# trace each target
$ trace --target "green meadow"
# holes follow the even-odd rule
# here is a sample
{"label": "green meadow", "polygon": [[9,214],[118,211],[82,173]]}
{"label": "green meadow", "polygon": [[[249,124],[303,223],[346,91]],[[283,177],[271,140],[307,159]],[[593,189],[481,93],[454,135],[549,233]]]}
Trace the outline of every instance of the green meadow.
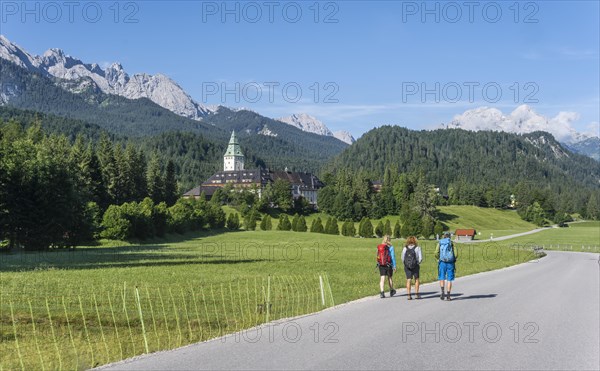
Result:
{"label": "green meadow", "polygon": [[490,208],[483,208],[472,206],[439,206],[440,214],[440,219],[448,226],[448,230],[453,231],[457,229],[473,229],[482,234],[475,237],[478,239],[489,239],[490,236],[497,237],[505,236],[528,231],[538,228],[537,226],[521,219],[515,210],[501,210]]}
{"label": "green meadow", "polygon": [[530,245],[535,245],[540,246],[547,250],[585,251],[592,252],[600,252],[600,221],[588,221],[584,222],[579,222],[569,223],[567,228],[549,228],[540,232],[530,235],[515,238],[508,240],[515,244]]}
{"label": "green meadow", "polygon": [[[538,228],[537,226],[521,219],[515,210],[501,210],[490,208],[483,208],[472,206],[438,206],[440,218],[449,231],[453,232],[457,229],[473,229],[482,234],[477,236],[477,239],[489,239],[491,235],[498,237],[524,232]],[[312,221],[319,216],[324,224],[329,216],[328,214],[317,213],[306,217],[308,227]],[[380,221],[390,220],[392,228],[399,219],[399,216],[390,216],[380,219],[375,219],[371,220],[374,226]],[[223,208],[228,215],[231,212],[237,212],[232,207]],[[278,219],[273,218],[273,229],[277,229]],[[338,222],[340,228],[344,223]],[[358,229],[358,221],[354,227]]]}
{"label": "green meadow", "polygon": [[[375,252],[379,239],[354,238],[306,232],[258,231],[224,231],[187,234],[139,244],[104,240],[97,246],[85,246],[74,249],[34,253],[0,254],[0,369],[83,369],[154,351],[169,349],[235,332],[271,321],[305,314],[378,293],[378,274],[375,263]],[[528,236],[501,242],[473,244],[457,244],[461,256],[457,267],[458,277],[505,267],[538,258],[531,249],[534,243],[578,241],[585,244],[597,243],[600,222],[574,223],[569,228],[553,229]],[[447,220],[447,224],[484,230],[490,227],[496,237],[502,230],[509,234],[534,228],[520,222],[510,229],[510,222],[516,217],[512,212],[497,211],[479,218],[469,207],[444,207],[442,213],[457,216]],[[421,282],[433,282],[436,278],[437,264],[434,258],[435,241],[420,241],[425,256],[421,270]],[[403,287],[404,281],[400,270],[396,275],[396,287]],[[393,240],[399,258],[403,240]],[[488,222],[488,217],[496,218],[505,217],[498,223]]]}

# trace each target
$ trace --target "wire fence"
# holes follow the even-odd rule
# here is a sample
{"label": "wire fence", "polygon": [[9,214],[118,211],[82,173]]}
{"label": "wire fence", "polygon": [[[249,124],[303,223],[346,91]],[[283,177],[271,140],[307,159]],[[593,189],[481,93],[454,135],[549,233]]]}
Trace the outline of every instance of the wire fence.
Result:
{"label": "wire fence", "polygon": [[99,289],[75,289],[57,294],[50,293],[43,288],[27,287],[22,290],[2,291],[0,306],[0,370],[25,369],[53,370],[90,368],[142,354],[162,350],[166,350],[232,333],[274,320],[310,313],[335,305],[328,276],[323,274],[311,276],[275,276],[248,278],[219,284],[157,287],[144,285],[132,286],[125,282],[121,286]]}

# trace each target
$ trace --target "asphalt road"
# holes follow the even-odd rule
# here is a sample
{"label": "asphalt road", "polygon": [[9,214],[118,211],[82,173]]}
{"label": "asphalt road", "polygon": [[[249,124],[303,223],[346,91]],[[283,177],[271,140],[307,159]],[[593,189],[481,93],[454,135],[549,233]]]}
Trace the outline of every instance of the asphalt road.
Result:
{"label": "asphalt road", "polygon": [[[450,302],[440,301],[437,283],[422,286],[423,299],[408,301],[402,289],[396,297],[383,299],[372,297],[327,310],[317,314],[271,324],[234,335],[169,351],[144,356],[103,367],[112,370],[273,369],[445,369],[449,370],[468,369],[486,370],[491,369],[600,369],[600,263],[598,254],[550,251],[545,258],[505,269],[457,278]],[[377,276],[372,282],[376,291]]]}

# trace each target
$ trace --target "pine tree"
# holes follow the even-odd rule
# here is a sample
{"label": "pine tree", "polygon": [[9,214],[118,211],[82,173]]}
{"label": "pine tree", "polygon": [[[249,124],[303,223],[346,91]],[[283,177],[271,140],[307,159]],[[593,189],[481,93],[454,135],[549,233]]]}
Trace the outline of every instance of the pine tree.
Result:
{"label": "pine tree", "polygon": [[370,219],[367,218],[363,219],[363,220],[361,228],[359,232],[360,236],[366,238],[372,238],[373,236],[373,226],[370,220]]}
{"label": "pine tree", "polygon": [[401,237],[402,233],[401,232],[401,226],[399,220],[397,220],[394,226],[393,235],[393,237],[397,239]]}
{"label": "pine tree", "polygon": [[338,222],[336,218],[332,217],[328,222],[327,233],[330,234],[335,235],[339,235],[339,229]]}
{"label": "pine tree", "polygon": [[267,215],[266,230],[272,230],[272,219],[270,215]]}
{"label": "pine tree", "polygon": [[272,229],[271,218],[268,214],[264,216],[263,217],[260,224],[260,226],[261,230],[266,231],[270,230]]}
{"label": "pine tree", "polygon": [[376,236],[378,237],[382,237],[383,235],[384,226],[381,220],[380,220],[376,226],[374,231]]}
{"label": "pine tree", "polygon": [[293,218],[292,221],[291,226],[291,230],[293,231],[297,231],[299,219],[299,215],[296,213]]}
{"label": "pine tree", "polygon": [[440,238],[442,235],[444,231],[444,228],[442,223],[438,220],[439,221],[436,221],[434,228],[434,233],[436,236],[436,238]]}
{"label": "pine tree", "polygon": [[587,218],[596,220],[600,219],[600,200],[597,195],[597,193],[598,192],[592,191],[587,204],[586,209]]}
{"label": "pine tree", "polygon": [[324,233],[328,234],[332,234],[333,226],[333,218],[329,216],[325,224],[324,229]]}
{"label": "pine tree", "polygon": [[148,196],[156,203],[164,201],[164,197],[165,191],[162,174],[160,168],[158,157],[155,153],[151,159],[148,167],[147,174],[147,178]]}
{"label": "pine tree", "polygon": [[102,179],[107,197],[105,205],[111,204],[115,202],[116,185],[117,167],[114,156],[113,146],[107,135],[103,133],[100,139],[97,153],[100,164]]}
{"label": "pine tree", "polygon": [[164,181],[163,180],[164,186],[164,193],[165,191],[164,197],[165,201],[169,206],[175,204],[178,198],[178,190],[176,178],[175,165],[173,161],[169,159],[167,166]]}
{"label": "pine tree", "polygon": [[383,234],[385,235],[392,236],[393,232],[391,227],[391,223],[389,219],[386,219],[383,230]]}
{"label": "pine tree", "polygon": [[256,228],[257,220],[258,216],[256,211],[253,209],[245,216],[244,221],[244,228],[249,231],[254,231]]}
{"label": "pine tree", "polygon": [[290,231],[292,227],[291,223],[287,215],[286,214],[282,214],[279,219],[279,223],[277,227],[277,230],[286,231]]}
{"label": "pine tree", "polygon": [[313,221],[310,232],[317,233],[322,233],[324,232],[324,228],[320,217],[317,217],[317,219]]}
{"label": "pine tree", "polygon": [[420,234],[422,236],[426,239],[430,239],[429,238],[433,233],[434,227],[434,223],[432,219],[428,217],[426,217],[422,219]]}
{"label": "pine tree", "polygon": [[412,235],[411,232],[410,227],[408,222],[406,222],[402,225],[401,230],[401,237],[403,238],[407,238]]}
{"label": "pine tree", "polygon": [[356,235],[356,230],[353,222],[351,221],[346,221],[343,226],[343,233],[342,233],[344,236],[353,237]]}
{"label": "pine tree", "polygon": [[240,226],[239,221],[239,215],[236,213],[230,213],[227,219],[226,224],[227,229],[232,230],[238,230]]}
{"label": "pine tree", "polygon": [[307,230],[307,225],[304,216],[300,216],[297,224],[296,231],[301,232],[306,232]]}

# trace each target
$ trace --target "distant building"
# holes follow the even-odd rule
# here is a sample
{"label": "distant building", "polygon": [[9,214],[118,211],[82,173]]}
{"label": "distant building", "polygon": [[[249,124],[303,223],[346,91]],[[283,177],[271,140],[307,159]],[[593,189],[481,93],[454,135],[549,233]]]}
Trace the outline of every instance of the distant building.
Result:
{"label": "distant building", "polygon": [[455,232],[455,240],[458,241],[470,241],[474,240],[476,234],[476,230],[474,229],[457,229]]}
{"label": "distant building", "polygon": [[210,199],[216,190],[230,183],[234,188],[241,189],[255,189],[260,198],[266,185],[278,179],[282,179],[290,182],[290,191],[294,199],[301,197],[305,198],[309,203],[315,207],[317,206],[317,197],[318,191],[325,186],[316,176],[310,173],[298,172],[290,172],[287,168],[283,171],[273,171],[261,168],[249,169],[244,169],[244,156],[241,151],[234,132],[233,131],[225,154],[223,170],[216,173],[200,185],[185,193],[182,197],[193,198],[198,198],[203,192],[208,200]]}
{"label": "distant building", "polygon": [[381,192],[383,185],[381,180],[375,180],[371,182],[372,187],[373,191],[377,193]]}

